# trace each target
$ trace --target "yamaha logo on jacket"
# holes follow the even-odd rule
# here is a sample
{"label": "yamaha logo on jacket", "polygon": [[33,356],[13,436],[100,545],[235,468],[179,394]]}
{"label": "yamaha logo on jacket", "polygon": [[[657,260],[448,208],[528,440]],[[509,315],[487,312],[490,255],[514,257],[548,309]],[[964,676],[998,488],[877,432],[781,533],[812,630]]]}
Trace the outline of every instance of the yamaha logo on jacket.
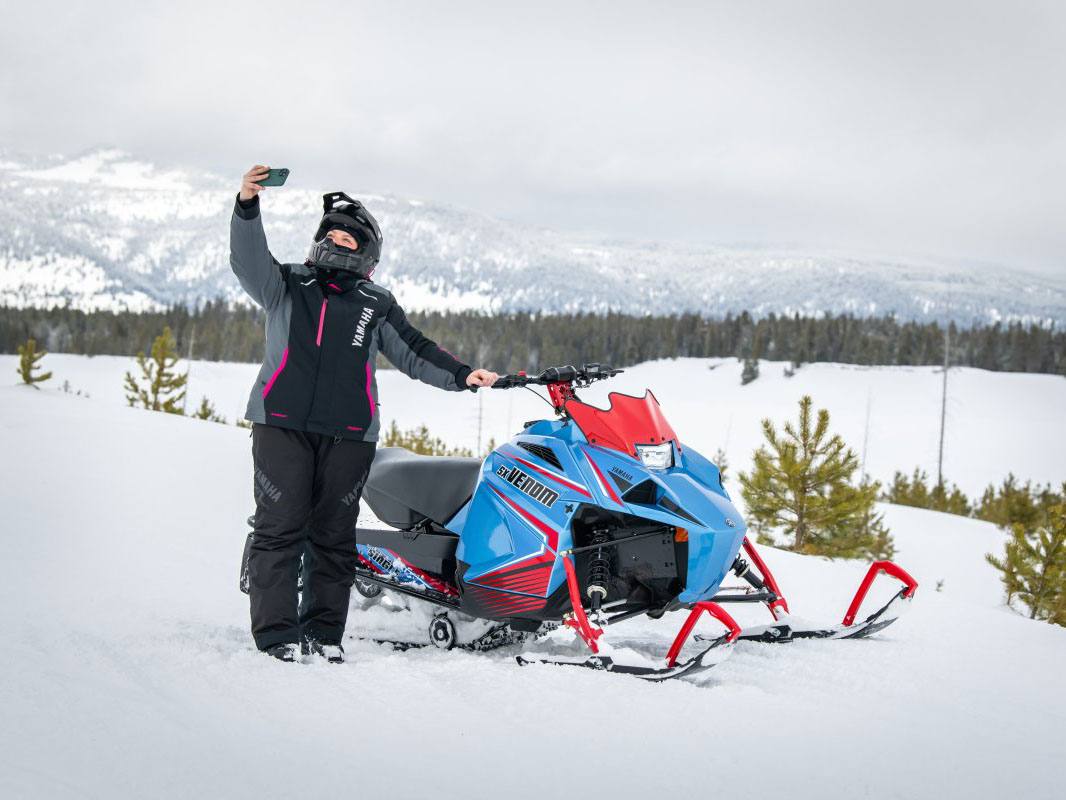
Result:
{"label": "yamaha logo on jacket", "polygon": [[368,306],[361,311],[352,341],[352,347],[360,348],[364,346],[368,326],[374,315],[373,308]]}

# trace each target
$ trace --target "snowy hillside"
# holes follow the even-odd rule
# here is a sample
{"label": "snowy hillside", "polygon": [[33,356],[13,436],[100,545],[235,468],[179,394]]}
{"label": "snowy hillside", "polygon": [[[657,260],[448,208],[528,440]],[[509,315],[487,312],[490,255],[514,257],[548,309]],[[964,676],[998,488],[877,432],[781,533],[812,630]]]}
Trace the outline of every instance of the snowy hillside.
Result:
{"label": "snowy hillside", "polygon": [[[610,241],[525,227],[438,204],[372,194],[339,178],[344,188],[363,197],[381,222],[387,243],[378,277],[408,308],[571,311],[617,310],[637,314],[681,312],[853,312],[861,315],[895,313],[907,319],[953,319],[965,323],[1010,319],[1066,321],[1066,280],[1003,269],[978,269],[920,261],[795,251],[695,247],[646,241]],[[238,288],[228,270],[227,224],[238,175],[219,176],[151,165],[114,150],[97,150],[72,158],[31,159],[0,151],[0,304],[23,306],[70,302],[79,308],[143,309],[174,302],[219,297],[239,298]],[[338,188],[302,186],[295,163],[291,186],[267,192],[263,212],[273,252],[282,260],[303,260],[321,207],[321,192]]]}
{"label": "snowy hillside", "polygon": [[[400,652],[348,641],[352,662],[344,666],[279,664],[251,649],[246,598],[236,588],[238,559],[252,496],[248,434],[235,428],[120,407],[117,403],[13,386],[0,385],[0,536],[4,551],[5,658],[0,663],[0,796],[13,798],[90,797],[228,797],[304,796],[526,798],[591,795],[620,799],[661,795],[806,798],[1056,798],[1061,788],[1061,735],[1066,719],[1060,672],[1066,656],[1066,630],[1024,620],[1003,608],[997,582],[981,556],[1002,540],[988,524],[913,509],[885,508],[903,564],[923,583],[908,617],[869,641],[740,644],[731,660],[694,682],[648,685],[627,677],[549,667],[518,668],[505,653],[481,655],[430,650]],[[815,619],[837,619],[864,569],[860,563],[826,561],[765,549],[797,613]],[[671,636],[679,620],[639,623],[648,634]],[[366,631],[369,620],[353,610],[349,632]]]}
{"label": "snowy hillside", "polygon": [[[795,417],[800,396],[810,394],[818,406],[830,409],[833,426],[865,460],[868,474],[886,483],[897,469],[908,473],[917,466],[936,477],[942,372],[932,367],[863,367],[834,364],[807,364],[791,378],[784,378],[784,363],[762,362],[760,379],[741,387],[740,366],[734,359],[677,359],[644,363],[581,393],[585,399],[605,406],[608,391],[639,393],[651,387],[682,440],[710,457],[720,448],[726,453],[732,475],[748,467],[751,453],[761,442],[760,420],[765,417],[778,421]],[[977,496],[990,483],[999,484],[1010,471],[1021,479],[1056,484],[1066,479],[1066,379],[1061,376],[991,372],[970,368],[953,368],[949,377],[944,474],[971,496]],[[426,423],[432,433],[457,446],[477,449],[478,411],[480,401],[482,442],[508,440],[524,421],[541,418],[551,410],[529,391],[484,391],[475,396],[442,392],[411,380],[393,369],[378,372],[383,424],[395,420],[403,429]],[[42,363],[56,375],[49,384],[54,392],[67,380],[72,392],[88,392],[94,400],[123,406],[122,376],[135,365],[132,358],[51,354]],[[190,371],[189,407],[194,409],[205,395],[231,423],[242,415],[258,365],[194,362]],[[16,356],[0,355],[0,386],[15,382]]]}

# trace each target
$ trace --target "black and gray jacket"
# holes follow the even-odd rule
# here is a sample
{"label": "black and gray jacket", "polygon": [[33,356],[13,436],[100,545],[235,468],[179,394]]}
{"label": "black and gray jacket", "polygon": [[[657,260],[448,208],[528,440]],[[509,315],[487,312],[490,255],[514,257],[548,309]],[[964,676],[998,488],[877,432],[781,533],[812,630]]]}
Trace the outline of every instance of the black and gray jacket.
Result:
{"label": "black and gray jacket", "polygon": [[379,428],[375,359],[379,351],[408,376],[445,390],[462,391],[471,369],[413,328],[390,292],[352,273],[336,273],[329,279],[303,264],[281,264],[269,253],[257,197],[250,203],[237,202],[231,221],[231,266],[245,291],[267,312],[265,359],[249,398],[245,419],[258,423],[364,441],[377,441]]}

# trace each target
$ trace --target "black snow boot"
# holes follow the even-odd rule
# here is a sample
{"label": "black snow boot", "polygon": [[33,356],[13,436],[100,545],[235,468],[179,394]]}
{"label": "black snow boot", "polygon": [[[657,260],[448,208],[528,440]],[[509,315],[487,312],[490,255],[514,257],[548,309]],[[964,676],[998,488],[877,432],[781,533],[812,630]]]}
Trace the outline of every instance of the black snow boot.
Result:
{"label": "black snow boot", "polygon": [[328,663],[335,664],[341,664],[345,663],[345,656],[343,648],[339,643],[326,642],[312,638],[305,638],[301,649],[304,655],[310,655],[324,658]]}
{"label": "black snow boot", "polygon": [[290,643],[279,643],[265,649],[263,652],[283,662],[295,662],[301,651],[296,644]]}

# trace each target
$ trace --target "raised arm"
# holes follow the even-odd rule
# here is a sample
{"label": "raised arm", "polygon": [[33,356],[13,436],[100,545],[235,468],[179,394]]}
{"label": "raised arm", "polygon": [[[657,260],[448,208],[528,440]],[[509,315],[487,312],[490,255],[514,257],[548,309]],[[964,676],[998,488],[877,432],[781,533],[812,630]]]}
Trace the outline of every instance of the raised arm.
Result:
{"label": "raised arm", "polygon": [[260,214],[259,192],[264,188],[255,182],[265,177],[268,168],[257,164],[243,176],[241,189],[235,204],[230,227],[231,267],[242,287],[253,300],[266,310],[271,310],[280,303],[284,293],[284,286],[278,263],[269,252]]}

